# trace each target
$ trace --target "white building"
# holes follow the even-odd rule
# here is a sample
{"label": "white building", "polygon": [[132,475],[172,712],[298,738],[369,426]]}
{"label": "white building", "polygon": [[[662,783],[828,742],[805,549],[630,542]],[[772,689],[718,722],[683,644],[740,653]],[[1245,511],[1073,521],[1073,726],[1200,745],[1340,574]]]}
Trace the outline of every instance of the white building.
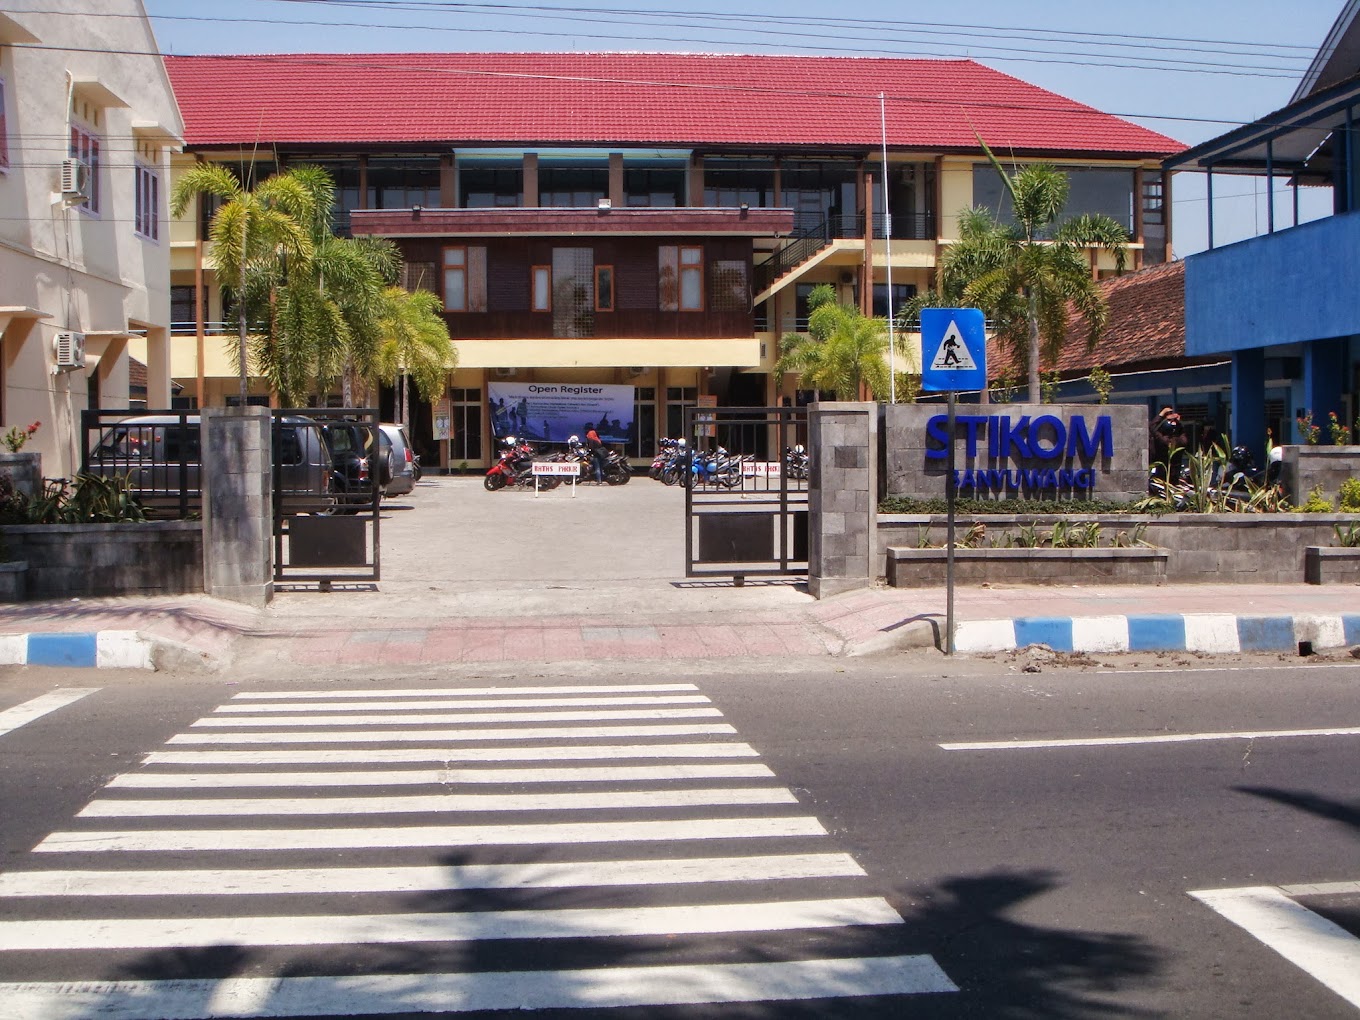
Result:
{"label": "white building", "polygon": [[0,430],[42,422],[30,446],[44,454],[44,475],[69,475],[79,467],[79,412],[92,406],[127,407],[129,402],[129,350],[146,358],[148,370],[147,405],[169,407],[169,247],[167,235],[168,152],[181,144],[182,122],[142,0],[8,0],[0,14]]}

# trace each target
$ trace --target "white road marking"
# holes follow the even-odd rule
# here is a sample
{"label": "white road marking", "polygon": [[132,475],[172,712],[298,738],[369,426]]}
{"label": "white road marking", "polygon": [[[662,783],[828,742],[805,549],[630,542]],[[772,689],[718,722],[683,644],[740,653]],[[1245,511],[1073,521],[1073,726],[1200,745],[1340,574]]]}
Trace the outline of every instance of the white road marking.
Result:
{"label": "white road marking", "polygon": [[428,1012],[463,1012],[568,1008],[602,1009],[636,1006],[811,1000],[838,997],[953,993],[959,990],[929,955],[752,963],[598,968],[555,971],[449,973],[196,980],[33,983],[0,984],[0,997],[15,1020],[83,1020],[94,1015],[106,1020],[181,1020],[186,1017],[218,1018],[320,1016],[338,1017]]}
{"label": "white road marking", "polygon": [[689,683],[665,684],[517,686],[470,688],[438,688],[375,690],[321,690],[299,691],[241,692],[233,696],[234,701],[257,700],[280,700],[344,698],[372,699],[437,697],[485,697],[494,696],[590,694],[686,692],[698,691],[697,685]]}
{"label": "white road marking", "polygon": [[940,743],[939,748],[951,751],[966,751],[1135,745],[1181,743],[1210,741],[1360,735],[1360,727],[1329,727],[1311,729],[1214,732],[1115,737],[1101,737]]}
{"label": "white road marking", "polygon": [[705,806],[797,804],[795,796],[783,787],[758,788],[670,788],[655,790],[560,792],[521,794],[488,793],[349,797],[278,797],[127,800],[123,799],[95,799],[79,812],[78,817],[106,818],[125,817],[274,816],[325,815],[340,816],[409,813],[429,813],[683,808]]}
{"label": "white road marking", "polygon": [[583,707],[696,704],[709,704],[711,699],[702,695],[655,695],[648,696],[466,699],[443,698],[427,700],[324,702],[307,702],[229,703],[215,708],[214,713],[311,712],[405,711],[439,709]]}
{"label": "white road marking", "polygon": [[446,891],[453,890],[692,884],[865,876],[864,870],[846,853],[704,858],[675,858],[577,862],[362,868],[227,869],[104,871],[82,870],[9,872],[0,875],[0,897],[65,896],[162,896],[326,894]]}
{"label": "white road marking", "polygon": [[714,707],[687,707],[681,708],[562,710],[511,712],[470,712],[348,716],[344,715],[285,716],[208,716],[193,722],[193,727],[263,727],[296,726],[302,727],[378,725],[426,725],[482,723],[687,719],[721,717],[721,711]]}
{"label": "white road marking", "polygon": [[317,733],[282,731],[236,733],[182,733],[169,738],[168,744],[223,744],[362,743],[420,741],[441,742],[536,739],[595,738],[735,734],[735,727],[725,723],[697,724],[630,725],[606,727],[530,727],[498,729],[472,729],[384,731],[332,731]]}
{"label": "white road marking", "polygon": [[749,744],[724,741],[671,744],[648,744],[548,745],[524,747],[428,748],[316,750],[163,751],[147,753],[142,762],[147,765],[240,765],[363,764],[537,761],[650,759],[657,758],[751,758],[760,756]]}
{"label": "white road marking", "polygon": [[1360,940],[1341,927],[1290,899],[1279,887],[1260,886],[1233,889],[1190,891],[1191,895],[1240,927],[1354,1006],[1360,1007]]}
{"label": "white road marking", "polygon": [[711,779],[774,778],[774,774],[766,765],[754,763],[720,763],[629,766],[598,766],[504,769],[451,769],[303,772],[237,772],[215,773],[189,772],[140,772],[116,776],[105,787],[114,789],[247,788],[293,787],[522,784],[553,783],[653,781]]}
{"label": "white road marking", "polygon": [[59,688],[0,712],[0,737],[43,716],[75,702],[101,689],[96,687],[89,688]]}
{"label": "white road marking", "polygon": [[903,923],[889,902],[877,897],[835,899],[649,907],[570,908],[554,910],[233,917],[108,918],[71,920],[0,921],[0,951],[184,949],[226,945],[258,947],[263,946],[339,945],[696,934],[773,931]]}
{"label": "white road marking", "polygon": [[814,816],[774,818],[702,819],[614,822],[583,822],[495,825],[425,826],[348,829],[239,829],[116,831],[60,831],[50,834],[33,849],[37,853],[126,851],[275,850],[521,845],[755,838],[826,835],[826,831]]}

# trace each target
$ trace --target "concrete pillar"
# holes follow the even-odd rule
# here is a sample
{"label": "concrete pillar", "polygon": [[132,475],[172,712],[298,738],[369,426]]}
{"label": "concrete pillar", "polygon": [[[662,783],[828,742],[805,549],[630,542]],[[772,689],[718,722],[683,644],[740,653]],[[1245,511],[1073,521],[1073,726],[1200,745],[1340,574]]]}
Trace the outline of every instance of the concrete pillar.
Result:
{"label": "concrete pillar", "polygon": [[1331,437],[1328,427],[1328,413],[1333,411],[1344,417],[1345,409],[1342,396],[1349,374],[1347,362],[1348,341],[1345,337],[1311,341],[1303,345],[1303,408],[1313,414],[1313,424],[1322,427],[1321,444],[1331,444]]}
{"label": "concrete pillar", "polygon": [[204,586],[208,595],[257,606],[266,605],[273,597],[273,517],[272,422],[269,408],[251,406],[203,410],[201,422]]}
{"label": "concrete pillar", "polygon": [[[1260,347],[1232,352],[1231,375],[1232,406],[1231,411],[1231,443],[1248,447],[1260,464],[1265,464],[1265,411],[1264,352]],[[1288,437],[1275,437],[1277,442],[1284,442]]]}
{"label": "concrete pillar", "polygon": [[877,476],[878,408],[874,402],[819,402],[810,406],[808,420],[811,475],[809,490],[809,591],[816,599],[874,585],[880,565],[875,561],[878,481]]}

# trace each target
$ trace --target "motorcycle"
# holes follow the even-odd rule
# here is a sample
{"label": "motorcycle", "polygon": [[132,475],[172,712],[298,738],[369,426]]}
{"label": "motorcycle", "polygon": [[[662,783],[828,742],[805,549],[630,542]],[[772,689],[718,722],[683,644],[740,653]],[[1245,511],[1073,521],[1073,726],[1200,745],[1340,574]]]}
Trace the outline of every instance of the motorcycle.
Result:
{"label": "motorcycle", "polygon": [[784,468],[788,478],[796,480],[808,480],[810,472],[810,459],[805,447],[800,443],[791,448],[786,448]]}
{"label": "motorcycle", "polygon": [[[565,459],[574,460],[579,464],[579,478],[581,482],[591,481],[595,479],[593,454],[579,439],[575,434],[568,438],[568,452],[564,455]],[[603,474],[605,482],[611,486],[625,484],[631,479],[631,469],[625,457],[616,450],[607,449]]]}
{"label": "motorcycle", "polygon": [[[533,473],[534,451],[530,444],[513,436],[508,436],[500,441],[501,452],[497,463],[485,474],[484,487],[489,491],[496,491],[509,485],[528,487],[535,485],[535,477]],[[541,489],[554,489],[562,480],[557,476],[542,476],[537,480]]]}
{"label": "motorcycle", "polygon": [[699,485],[717,485],[730,489],[742,486],[744,470],[743,465],[744,457],[733,457],[723,446],[718,446],[715,451],[708,453],[696,451],[692,455],[689,475],[684,476],[684,484],[688,487]]}

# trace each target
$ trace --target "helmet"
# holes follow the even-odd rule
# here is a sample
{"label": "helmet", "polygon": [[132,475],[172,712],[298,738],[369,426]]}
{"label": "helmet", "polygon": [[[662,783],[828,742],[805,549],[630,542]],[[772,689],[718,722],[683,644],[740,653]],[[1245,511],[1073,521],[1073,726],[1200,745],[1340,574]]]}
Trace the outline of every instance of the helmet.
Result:
{"label": "helmet", "polygon": [[681,438],[677,441],[680,446],[687,446],[687,438]]}
{"label": "helmet", "polygon": [[801,455],[801,454],[805,453],[805,447],[801,444],[797,444],[794,448],[794,452]]}
{"label": "helmet", "polygon": [[578,435],[574,434],[568,438],[568,443],[574,445],[580,442]]}

